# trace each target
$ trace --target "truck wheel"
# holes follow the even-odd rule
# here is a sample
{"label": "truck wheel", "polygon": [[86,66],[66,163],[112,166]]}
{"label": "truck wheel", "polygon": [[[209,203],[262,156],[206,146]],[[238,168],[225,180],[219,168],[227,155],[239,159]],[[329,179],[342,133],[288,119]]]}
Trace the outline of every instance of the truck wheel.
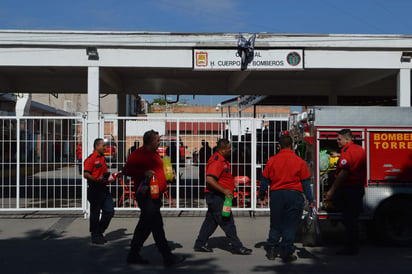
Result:
{"label": "truck wheel", "polygon": [[412,244],[412,198],[401,197],[390,200],[380,206],[375,216],[375,223],[376,239],[380,242],[387,245],[395,245],[400,246]]}

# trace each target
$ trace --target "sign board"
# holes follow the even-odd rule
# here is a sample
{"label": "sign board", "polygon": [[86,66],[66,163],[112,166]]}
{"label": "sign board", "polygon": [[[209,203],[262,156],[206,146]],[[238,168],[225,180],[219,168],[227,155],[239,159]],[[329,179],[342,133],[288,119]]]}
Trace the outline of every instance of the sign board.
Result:
{"label": "sign board", "polygon": [[[303,69],[303,50],[292,49],[272,50],[258,50],[254,49],[254,59],[247,65],[247,70],[299,70]],[[206,49],[194,49],[193,56],[193,66],[194,70],[240,70],[241,66],[241,58],[238,54],[237,49],[220,50],[212,49],[214,50]]]}
{"label": "sign board", "polygon": [[381,132],[376,132],[370,133],[370,157],[369,155],[370,163],[370,180],[373,182],[386,182],[391,181],[400,182],[411,181],[412,171],[412,132],[397,132],[383,131]]}

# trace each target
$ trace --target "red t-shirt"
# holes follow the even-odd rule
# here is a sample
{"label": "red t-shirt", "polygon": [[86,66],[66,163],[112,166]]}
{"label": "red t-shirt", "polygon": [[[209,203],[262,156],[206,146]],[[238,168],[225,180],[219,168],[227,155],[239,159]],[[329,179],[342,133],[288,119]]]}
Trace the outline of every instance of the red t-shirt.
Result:
{"label": "red t-shirt", "polygon": [[301,181],[310,178],[310,173],[305,161],[295,154],[293,150],[289,149],[282,149],[277,155],[271,157],[268,161],[262,175],[271,181],[270,186],[270,190],[277,190],[286,189],[295,190],[303,192],[303,187]]}
{"label": "red t-shirt", "polygon": [[[215,152],[209,159],[206,166],[206,176],[210,176],[214,177],[219,184],[223,187],[232,191],[234,190],[234,181],[233,177],[231,173],[230,164],[219,152]],[[207,184],[205,192],[213,191]]]}
{"label": "red t-shirt", "polygon": [[135,191],[139,185],[145,178],[145,172],[148,170],[153,170],[158,181],[159,185],[159,190],[161,194],[167,190],[167,185],[165,176],[163,168],[163,163],[158,153],[148,150],[143,147],[140,147],[132,152],[129,156],[125,165],[122,170],[122,173],[133,178],[134,184]]}
{"label": "red t-shirt", "polygon": [[103,174],[107,172],[107,167],[104,155],[101,155],[95,151],[85,160],[84,165],[84,172],[87,172],[91,174],[94,178],[99,179]]}
{"label": "red t-shirt", "polygon": [[342,184],[344,186],[348,186],[362,184],[362,185],[366,184],[366,153],[362,147],[352,142],[349,143],[342,148],[340,157],[336,172],[336,176],[339,174],[340,170],[344,169],[348,170],[348,175],[346,179]]}

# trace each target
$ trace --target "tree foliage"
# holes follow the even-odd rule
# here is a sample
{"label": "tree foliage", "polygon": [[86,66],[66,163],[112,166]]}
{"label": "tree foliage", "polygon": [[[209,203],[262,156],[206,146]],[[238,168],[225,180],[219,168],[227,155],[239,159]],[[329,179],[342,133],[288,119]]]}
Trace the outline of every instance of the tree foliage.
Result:
{"label": "tree foliage", "polygon": [[163,97],[165,96],[160,96],[154,99],[153,100],[151,104],[153,104],[157,103],[159,105],[166,105],[167,103],[165,98]]}
{"label": "tree foliage", "polygon": [[[160,96],[156,98],[151,102],[152,106],[153,104],[164,105],[171,104],[171,102],[167,102],[166,98],[164,96]],[[185,99],[180,99],[180,101],[178,97],[179,102],[178,100],[179,105],[180,104],[186,104],[187,102],[187,100]]]}

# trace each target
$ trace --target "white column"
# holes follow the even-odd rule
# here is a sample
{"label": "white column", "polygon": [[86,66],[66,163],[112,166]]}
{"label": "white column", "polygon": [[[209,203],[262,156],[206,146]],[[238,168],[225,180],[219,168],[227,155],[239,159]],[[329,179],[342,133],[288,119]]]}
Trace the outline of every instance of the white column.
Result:
{"label": "white column", "polygon": [[88,67],[88,79],[87,114],[87,122],[86,120],[87,126],[87,154],[85,155],[90,155],[93,151],[93,143],[95,139],[100,137],[100,103],[99,80],[99,67]]}
{"label": "white column", "polygon": [[401,68],[399,71],[398,75],[397,88],[397,101],[398,106],[405,107],[411,107],[411,70],[408,68]]}

